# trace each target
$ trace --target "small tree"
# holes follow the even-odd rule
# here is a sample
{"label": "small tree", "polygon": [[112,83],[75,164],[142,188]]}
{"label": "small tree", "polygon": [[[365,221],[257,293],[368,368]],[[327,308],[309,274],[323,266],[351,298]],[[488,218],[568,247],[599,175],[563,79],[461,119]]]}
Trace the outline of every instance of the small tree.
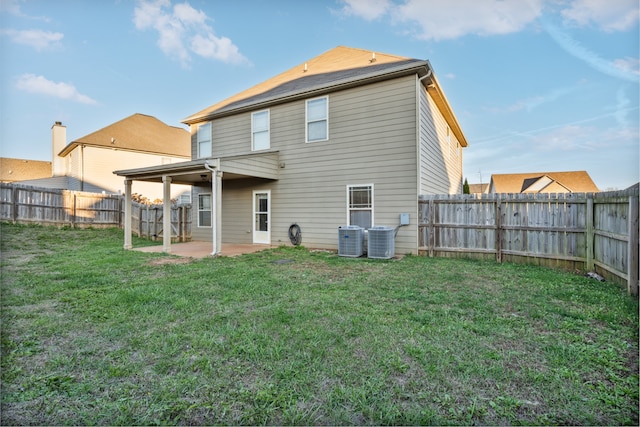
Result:
{"label": "small tree", "polygon": [[470,190],[468,182],[466,178],[465,178],[463,186],[463,194],[470,194]]}

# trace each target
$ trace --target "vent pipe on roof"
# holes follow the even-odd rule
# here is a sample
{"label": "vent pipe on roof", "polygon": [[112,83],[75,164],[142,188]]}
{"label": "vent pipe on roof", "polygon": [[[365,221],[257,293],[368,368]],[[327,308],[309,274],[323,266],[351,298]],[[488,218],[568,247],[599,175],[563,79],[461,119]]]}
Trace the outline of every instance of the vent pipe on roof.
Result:
{"label": "vent pipe on roof", "polygon": [[376,56],[375,52],[372,52],[372,56],[369,62],[372,63],[376,61]]}
{"label": "vent pipe on roof", "polygon": [[303,72],[307,72],[308,68],[307,63],[305,63],[304,66]]}

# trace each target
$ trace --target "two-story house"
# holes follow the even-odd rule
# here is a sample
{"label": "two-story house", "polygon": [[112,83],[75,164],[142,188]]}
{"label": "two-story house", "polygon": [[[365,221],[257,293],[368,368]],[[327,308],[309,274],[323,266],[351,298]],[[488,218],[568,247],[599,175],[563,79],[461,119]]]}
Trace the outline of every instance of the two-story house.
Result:
{"label": "two-story house", "polygon": [[[397,254],[418,253],[418,194],[462,193],[462,148],[467,146],[467,141],[428,61],[345,47],[337,47],[233,96],[187,117],[183,122],[192,128],[192,161],[175,164],[116,171],[125,181],[128,195],[134,181],[163,181],[167,192],[173,183],[193,184],[193,240],[213,240],[213,254],[218,253],[222,242],[237,243],[290,244],[289,230],[292,224],[298,224],[305,247],[334,249],[338,248],[338,227],[348,225],[397,227],[402,213],[410,215],[408,224],[398,229],[395,239],[395,250]],[[130,225],[125,211],[125,248],[131,248]],[[163,249],[170,252],[170,237],[165,236]]]}

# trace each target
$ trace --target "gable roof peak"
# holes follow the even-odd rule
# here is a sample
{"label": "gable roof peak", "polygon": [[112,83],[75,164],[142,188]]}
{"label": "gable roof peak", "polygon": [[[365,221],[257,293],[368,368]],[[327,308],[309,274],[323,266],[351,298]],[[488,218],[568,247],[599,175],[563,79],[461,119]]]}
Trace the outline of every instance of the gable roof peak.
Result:
{"label": "gable roof peak", "polygon": [[[209,116],[233,104],[264,94],[277,88],[281,88],[288,83],[299,81],[301,85],[318,83],[323,76],[329,76],[330,74],[350,70],[363,70],[359,73],[364,73],[366,69],[375,72],[385,66],[391,67],[395,64],[406,64],[410,62],[421,63],[425,61],[363,49],[343,46],[337,46],[317,56],[307,60],[281,73],[230,97],[206,108],[184,119],[183,123],[192,124],[202,120],[206,120]],[[309,79],[310,76],[317,76],[317,79]],[[307,83],[302,83],[302,78]]]}
{"label": "gable roof peak", "polygon": [[190,133],[184,128],[168,125],[154,116],[138,113],[128,116],[71,142],[57,155],[64,157],[78,145],[86,145],[90,146],[143,152],[189,158],[191,153],[190,140]]}

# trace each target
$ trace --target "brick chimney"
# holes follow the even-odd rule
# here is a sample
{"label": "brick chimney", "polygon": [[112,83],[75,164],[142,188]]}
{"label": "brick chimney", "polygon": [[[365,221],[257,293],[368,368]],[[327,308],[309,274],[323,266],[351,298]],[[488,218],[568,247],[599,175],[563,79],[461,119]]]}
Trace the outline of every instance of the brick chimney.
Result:
{"label": "brick chimney", "polygon": [[66,173],[66,159],[57,155],[67,146],[66,137],[66,126],[63,126],[60,121],[56,121],[52,127],[52,176],[64,176]]}

